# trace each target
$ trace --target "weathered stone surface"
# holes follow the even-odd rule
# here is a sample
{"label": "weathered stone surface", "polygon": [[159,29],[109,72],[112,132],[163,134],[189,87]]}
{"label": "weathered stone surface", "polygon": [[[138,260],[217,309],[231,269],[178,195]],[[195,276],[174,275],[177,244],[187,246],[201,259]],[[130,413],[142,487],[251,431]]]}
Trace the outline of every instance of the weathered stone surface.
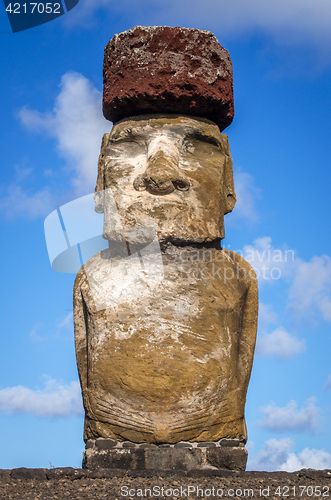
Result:
{"label": "weathered stone surface", "polygon": [[248,456],[247,450],[245,448],[237,447],[218,447],[214,448],[208,448],[206,455],[208,464],[209,464],[219,469],[240,470],[245,470]]}
{"label": "weathered stone surface", "polygon": [[[98,438],[95,442],[96,446],[101,449],[109,449],[114,447],[117,445],[118,441],[113,439],[108,439]],[[86,448],[92,447],[91,444],[90,446],[86,446]]]}
{"label": "weathered stone surface", "polygon": [[[255,340],[257,301],[256,281],[251,279],[249,265],[239,256],[227,250],[185,248],[185,258],[188,262],[175,266],[172,259],[182,251],[170,245],[164,252],[164,279],[159,286],[112,309],[96,310],[86,274],[82,272],[78,276],[75,287],[76,341],[84,341],[87,332],[88,345],[78,344],[77,359],[80,373],[89,365],[89,386],[82,385],[86,415],[85,438],[102,436],[141,442],[177,442],[182,440],[215,441],[223,437],[246,439],[244,416],[245,397],[251,366]],[[99,267],[102,275],[114,262],[104,253],[93,258],[92,263]],[[118,261],[116,269],[117,280],[125,277],[125,263]],[[116,290],[110,280],[109,292],[115,294]],[[193,262],[199,253],[201,262]],[[226,278],[237,274],[239,279]],[[204,252],[206,260],[202,260]]]}
{"label": "weathered stone surface", "polygon": [[105,48],[104,70],[103,113],[106,118],[114,122],[132,116],[153,113],[175,113],[207,118],[215,122],[222,130],[231,123],[234,115],[232,64],[227,50],[220,46],[219,42],[211,32],[177,27],[173,28],[161,26],[146,27],[138,26],[131,30],[115,35]]}
{"label": "weathered stone surface", "polygon": [[[187,486],[191,486],[189,498],[221,498],[221,492],[217,493],[220,487],[223,491],[223,498],[235,498],[232,493],[238,491],[237,497],[248,498],[262,498],[260,491],[267,493],[269,488],[269,496],[263,498],[279,499],[279,494],[275,494],[276,490],[284,493],[288,492],[299,492],[301,500],[307,500],[317,497],[311,495],[316,491],[317,495],[319,490],[326,495],[331,489],[331,471],[308,470],[309,478],[299,472],[288,473],[284,472],[243,472],[215,469],[196,470],[192,469],[188,471],[178,470],[157,471],[114,469],[80,470],[76,471],[81,475],[79,480],[74,476],[64,474],[61,480],[55,477],[46,481],[39,481],[32,479],[18,480],[3,474],[0,469],[0,494],[1,500],[13,499],[26,500],[39,498],[43,500],[54,499],[59,499],[81,500],[85,498],[96,500],[110,500],[124,498],[125,494],[129,498],[142,498],[145,490],[157,486],[160,490],[159,498],[166,498],[161,494],[161,487],[164,492],[171,489],[173,494],[167,498],[188,498]],[[130,489],[133,496],[126,494]],[[146,498],[151,498],[147,491]]]}
{"label": "weathered stone surface", "polygon": [[224,438],[220,440],[219,443],[220,446],[231,447],[235,447],[240,445],[240,441],[237,439],[228,439]]}
{"label": "weathered stone surface", "polygon": [[111,439],[99,438],[95,439],[88,439],[85,448],[86,450],[92,448],[103,450],[112,449],[132,448],[136,449],[140,448],[145,449],[179,448],[190,448],[194,447],[203,448],[226,447],[244,447],[244,443],[239,441],[239,439],[227,439],[223,438],[216,442],[185,442],[181,441],[177,443],[170,444],[170,443],[155,444],[151,443],[136,443],[128,441],[120,441]]}
{"label": "weathered stone surface", "polygon": [[5,478],[3,479],[9,478],[11,474],[11,470],[9,469],[0,469],[0,478]]}
{"label": "weathered stone surface", "polygon": [[[94,440],[89,439],[88,441],[87,439],[86,445],[86,449],[89,448],[93,447],[94,444]],[[100,437],[99,439],[101,439]]]}
{"label": "weathered stone surface", "polygon": [[216,443],[212,442],[201,442],[203,443],[198,443],[198,445],[196,446],[201,447],[215,447],[216,445]]}
{"label": "weathered stone surface", "polygon": [[[101,437],[143,443],[177,443],[181,441],[217,441],[224,438],[245,442],[247,437],[244,415],[246,393],[251,370],[255,343],[257,316],[257,284],[255,274],[250,265],[234,252],[220,248],[219,242],[224,236],[224,215],[232,210],[236,199],[233,186],[232,163],[227,138],[213,123],[203,119],[162,115],[125,120],[114,126],[110,135],[105,135],[100,156],[95,208],[104,214],[104,236],[109,242],[109,248],[90,259],[77,275],[74,292],[74,307],[76,352],[85,409],[85,439]],[[122,467],[116,462],[122,460],[131,468],[130,455],[118,455],[112,467]]]}
{"label": "weathered stone surface", "polygon": [[110,450],[101,450],[97,448],[89,448],[84,452],[83,463],[83,467],[87,469],[103,469],[107,468],[116,469],[145,470],[181,470],[185,471],[194,470],[219,469],[240,471],[245,470],[248,455],[246,449],[237,447],[232,448],[228,447],[216,447],[212,448],[204,447],[180,447],[176,445],[170,448],[165,448],[157,446],[150,448],[136,448],[126,449],[114,448]]}
{"label": "weathered stone surface", "polygon": [[135,448],[135,444],[131,442],[126,441],[122,443],[122,447],[125,448]]}
{"label": "weathered stone surface", "polygon": [[11,473],[11,477],[14,479],[29,479],[46,480],[46,470],[44,469],[37,469],[21,467],[22,468],[17,468],[12,470]]}
{"label": "weathered stone surface", "polygon": [[[114,126],[110,134],[104,135],[100,158],[95,198],[97,212],[104,212],[104,238],[120,244],[126,236],[130,245],[150,243],[150,229],[156,230],[158,241],[185,245],[210,242],[224,238],[224,215],[232,211],[236,201],[233,179],[232,159],[227,135],[221,134],[219,128],[208,120],[169,115],[153,115],[125,120]],[[123,247],[126,252],[125,242]]]}
{"label": "weathered stone surface", "polygon": [[48,480],[57,479],[69,478],[69,477],[73,479],[79,479],[86,476],[86,471],[85,471],[81,469],[77,469],[70,467],[65,467],[61,468],[62,467],[58,468],[46,469],[46,475]]}

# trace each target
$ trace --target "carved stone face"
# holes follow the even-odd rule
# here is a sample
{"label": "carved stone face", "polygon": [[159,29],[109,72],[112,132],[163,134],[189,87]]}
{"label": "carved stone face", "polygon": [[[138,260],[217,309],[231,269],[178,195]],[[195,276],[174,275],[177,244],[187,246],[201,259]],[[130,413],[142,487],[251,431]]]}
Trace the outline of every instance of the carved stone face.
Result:
{"label": "carved stone face", "polygon": [[[146,235],[145,228],[154,228],[160,241],[195,243],[210,241],[224,237],[224,229],[223,216],[232,210],[236,200],[233,186],[232,163],[227,136],[221,133],[216,124],[207,120],[173,115],[148,115],[123,120],[114,126],[109,136],[105,136],[99,163],[99,173],[96,191],[96,210],[104,213],[104,238],[111,240],[118,240],[118,215],[122,225],[131,235],[131,240],[143,243]],[[117,218],[114,214],[114,205],[107,195],[107,190],[114,198],[117,210]]]}

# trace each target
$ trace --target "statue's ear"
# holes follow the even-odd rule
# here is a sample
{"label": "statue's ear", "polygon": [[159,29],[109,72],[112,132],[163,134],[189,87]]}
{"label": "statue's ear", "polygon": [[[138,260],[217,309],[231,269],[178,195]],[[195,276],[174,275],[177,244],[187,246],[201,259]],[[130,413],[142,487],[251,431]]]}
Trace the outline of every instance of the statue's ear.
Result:
{"label": "statue's ear", "polygon": [[98,162],[98,174],[97,179],[94,196],[95,204],[95,212],[100,213],[104,213],[104,199],[105,181],[104,177],[105,173],[105,169],[106,151],[109,139],[109,133],[105,133],[102,138],[101,149]]}
{"label": "statue's ear", "polygon": [[227,134],[222,134],[222,139],[225,156],[224,174],[223,181],[223,192],[225,205],[224,210],[224,215],[231,212],[233,209],[237,200],[234,188],[233,171],[233,165],[228,138]]}

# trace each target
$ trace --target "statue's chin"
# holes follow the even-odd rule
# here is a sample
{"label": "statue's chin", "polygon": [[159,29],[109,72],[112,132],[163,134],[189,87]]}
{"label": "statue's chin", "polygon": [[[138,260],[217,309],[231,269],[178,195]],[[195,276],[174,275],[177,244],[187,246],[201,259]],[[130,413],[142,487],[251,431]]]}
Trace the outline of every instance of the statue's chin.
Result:
{"label": "statue's chin", "polygon": [[154,225],[151,221],[150,226],[136,225],[126,225],[125,230],[117,231],[105,228],[103,234],[103,238],[111,242],[119,244],[121,243],[126,244],[126,242],[130,245],[147,245],[156,240],[161,243],[168,242],[181,245],[198,244],[207,243],[224,238],[224,231],[220,229],[219,225],[212,222],[207,224],[202,224],[198,222],[191,224],[188,228],[187,224],[180,224],[175,221],[164,221],[162,224]]}

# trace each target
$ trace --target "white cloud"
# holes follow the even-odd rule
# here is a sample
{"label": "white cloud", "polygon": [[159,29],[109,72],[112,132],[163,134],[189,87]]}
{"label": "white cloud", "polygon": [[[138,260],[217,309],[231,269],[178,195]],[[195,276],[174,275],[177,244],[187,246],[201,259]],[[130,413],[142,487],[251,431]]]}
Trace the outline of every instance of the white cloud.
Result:
{"label": "white cloud", "polygon": [[272,438],[274,439],[267,440],[262,448],[259,453],[255,456],[251,454],[249,456],[247,468],[249,470],[253,470],[260,471],[258,470],[271,471],[280,470],[279,465],[285,463],[287,459],[290,451],[295,443],[289,438],[284,438],[279,440]]}
{"label": "white cloud", "polygon": [[242,255],[246,261],[250,263],[255,270],[260,284],[265,283],[272,284],[282,278],[288,278],[294,271],[296,263],[295,254],[294,250],[288,249],[285,244],[280,248],[275,248],[272,244],[272,240],[270,236],[266,236],[255,239],[252,245],[245,245],[243,248]]}
{"label": "white cloud", "polygon": [[331,321],[331,258],[326,254],[321,256],[315,256],[308,262],[298,259],[296,260],[295,275],[289,291],[290,306],[295,313],[297,317],[307,318],[317,313],[321,314],[324,320]]}
{"label": "white cloud", "polygon": [[259,304],[259,323],[262,327],[263,328],[270,324],[273,324],[277,322],[277,315],[273,309],[272,305],[268,304],[265,304],[260,301]]}
{"label": "white cloud", "polygon": [[38,329],[42,326],[42,323],[38,323],[40,324],[35,325],[29,334],[29,337],[30,341],[34,343],[39,342],[46,340],[46,338],[41,336],[37,334]]}
{"label": "white cloud", "polygon": [[300,353],[304,352],[306,348],[304,339],[299,339],[289,333],[282,327],[275,328],[275,330],[268,334],[263,334],[257,337],[256,353],[261,356],[272,356],[283,359],[288,359],[293,357]]}
{"label": "white cloud", "polygon": [[268,328],[270,324],[277,324],[277,315],[270,304],[265,304],[261,302],[259,304],[259,316],[258,323],[259,327],[258,332],[256,348],[256,354],[262,356],[272,356],[281,359],[287,359],[292,358],[306,349],[304,339],[299,339],[285,330],[281,325],[268,334]]}
{"label": "white cloud", "polygon": [[[296,256],[296,251],[288,248],[285,244],[277,248],[272,245],[272,240],[270,236],[264,236],[254,240],[253,244],[244,246],[242,250],[237,251],[256,271],[260,286],[267,284],[272,285],[281,281],[288,285],[287,295],[288,301],[287,308],[291,311],[296,322],[305,321],[311,322],[313,318],[320,318],[331,323],[331,258],[327,255],[313,256],[310,261],[306,261]],[[285,347],[284,357],[288,357],[287,350],[301,352],[304,348],[304,343],[284,330],[281,326],[275,330],[266,337],[260,336],[259,345],[260,352],[267,352],[270,345],[275,350],[279,345],[279,350]],[[266,326],[265,319],[269,313],[269,322],[275,323],[275,318],[270,322],[270,314],[274,314],[270,308],[267,312],[266,307],[271,307],[262,305],[260,318],[264,331]]]}
{"label": "white cloud", "polygon": [[331,372],[330,375],[329,375],[326,383],[324,387],[324,390],[327,391],[331,391]]}
{"label": "white cloud", "polygon": [[[71,26],[81,25],[88,26],[95,26],[95,21],[93,15],[98,9],[104,8],[104,12],[108,12],[112,13],[113,6],[116,10],[116,1],[113,5],[109,3],[109,0],[80,0],[78,5],[75,8],[74,15],[72,16],[70,15],[64,16],[62,21],[64,25]],[[124,11],[126,14],[131,11],[126,11],[130,2],[130,1],[123,0],[117,4],[121,4],[119,10],[122,11],[121,7],[125,6]],[[145,0],[141,0],[143,4]]]}
{"label": "white cloud", "polygon": [[59,329],[62,328],[67,328],[71,330],[73,327],[73,312],[70,312],[65,318],[60,321],[59,325]]}
{"label": "white cloud", "polygon": [[[230,2],[226,0],[206,0],[202,3],[195,0],[169,0],[166,5],[148,0],[141,0],[139,23],[147,25],[164,24],[176,26],[181,25],[202,27],[221,31],[223,36],[236,36],[256,32],[261,32],[271,36],[279,43],[288,45],[311,44],[322,49],[330,49],[331,34],[329,20],[331,16],[331,5],[329,0],[249,0],[238,0]],[[81,0],[79,4],[75,9],[75,16],[64,16],[64,24],[91,23],[95,11],[102,9],[113,17],[128,12],[136,13],[136,3],[131,0],[123,0],[119,2],[110,2],[106,0]],[[135,22],[134,14],[131,22]]]}
{"label": "white cloud", "polygon": [[302,408],[298,410],[296,402],[292,400],[284,407],[276,407],[273,402],[259,410],[264,414],[263,420],[259,422],[259,426],[275,432],[285,432],[289,431],[296,432],[306,432],[313,433],[319,428],[319,417],[322,411],[321,409],[315,406],[316,398],[310,397]]}
{"label": "white cloud", "polygon": [[[25,189],[23,185],[24,181],[32,172],[32,168],[19,168],[15,166],[15,180],[8,188],[7,193],[0,201],[0,209],[6,212],[8,217],[14,217],[18,215],[30,218],[44,217],[58,206],[68,201],[68,197],[74,198],[94,191],[97,174],[97,165],[103,133],[111,131],[111,123],[103,118],[101,107],[102,94],[83,75],[73,72],[68,72],[61,77],[60,91],[55,100],[53,112],[42,112],[24,107],[19,111],[18,115],[21,122],[28,130],[38,133],[45,133],[54,138],[59,156],[66,160],[66,171],[62,173],[62,179],[68,187],[65,194],[61,185],[61,193],[57,193],[47,185],[33,192]],[[44,172],[45,178],[53,178],[53,172],[47,168]]]}
{"label": "white cloud", "polygon": [[26,178],[29,177],[33,170],[31,167],[26,167],[18,165],[14,165],[15,175],[16,173],[16,178],[17,182],[21,182],[22,181]]}
{"label": "white cloud", "polygon": [[267,440],[259,453],[255,456],[249,456],[247,470],[281,471],[279,470],[293,472],[304,468],[323,469],[327,469],[331,468],[331,454],[324,450],[310,449],[306,448],[297,454],[292,451],[295,442],[288,438],[284,438],[279,440],[273,439]]}
{"label": "white cloud", "polygon": [[19,185],[11,184],[8,188],[6,196],[0,199],[0,210],[3,210],[9,219],[20,215],[32,219],[48,215],[55,207],[56,203],[54,195],[50,191],[48,187],[45,187],[32,194],[26,191]]}
{"label": "white cloud", "polygon": [[279,326],[269,333],[268,332],[269,324],[277,324],[277,315],[270,304],[266,304],[259,302],[259,319],[258,323],[259,327],[258,332],[256,348],[256,354],[262,356],[272,356],[281,359],[287,359],[292,358],[298,354],[305,351],[306,348],[304,339],[299,339],[294,335],[290,334],[286,329],[281,326]]}
{"label": "white cloud", "polygon": [[[286,244],[276,249],[272,244],[271,237],[265,236],[255,239],[252,245],[245,245],[240,253],[252,266],[255,270],[259,280],[260,285],[268,284],[271,285],[282,279],[289,283],[288,296],[288,307],[295,314],[296,320],[310,319],[317,314],[321,316],[325,321],[331,322],[331,258],[327,255],[313,256],[310,261],[305,261],[297,256],[295,251],[286,247]],[[274,338],[281,337],[281,332],[273,333]]]}
{"label": "white cloud", "polygon": [[331,468],[331,454],[323,449],[321,450],[304,448],[297,456],[295,453],[289,453],[286,461],[279,466],[279,470],[283,470],[291,472],[305,468],[317,469],[322,470]]}
{"label": "white cloud", "polygon": [[227,218],[226,222],[230,225],[235,225],[238,219],[243,219],[247,222],[252,223],[258,222],[259,216],[256,207],[256,200],[261,198],[261,190],[255,186],[253,177],[248,173],[241,170],[234,171],[234,181],[237,200],[234,210]]}
{"label": "white cloud", "polygon": [[65,316],[61,318],[57,318],[55,324],[56,329],[56,333],[52,332],[47,335],[39,335],[38,332],[43,325],[42,323],[36,324],[32,329],[29,334],[29,340],[33,343],[41,342],[60,337],[65,339],[64,331],[69,331],[71,335],[67,338],[72,338],[72,334],[74,326],[73,323],[73,312],[71,312]]}
{"label": "white cloud", "polygon": [[74,327],[73,318],[73,312],[70,312],[68,315],[62,318],[58,318],[56,321],[57,328],[56,337],[58,338],[62,338],[71,339],[72,337]]}
{"label": "white cloud", "polygon": [[50,417],[54,418],[80,416],[83,414],[80,386],[78,382],[72,382],[68,384],[61,384],[49,377],[44,383],[44,388],[33,390],[21,385],[0,390],[0,412],[19,414],[31,414],[38,417]]}
{"label": "white cloud", "polygon": [[64,158],[73,174],[73,183],[76,190],[76,195],[86,194],[94,190],[97,172],[97,163],[103,134],[111,129],[111,123],[103,118],[101,106],[102,98],[101,92],[97,90],[87,78],[77,72],[68,72],[62,76],[60,85],[61,90],[55,101],[53,112],[41,112],[24,107],[19,112],[20,119],[23,125],[30,130],[38,132],[46,132],[56,139],[57,146],[60,156]]}

